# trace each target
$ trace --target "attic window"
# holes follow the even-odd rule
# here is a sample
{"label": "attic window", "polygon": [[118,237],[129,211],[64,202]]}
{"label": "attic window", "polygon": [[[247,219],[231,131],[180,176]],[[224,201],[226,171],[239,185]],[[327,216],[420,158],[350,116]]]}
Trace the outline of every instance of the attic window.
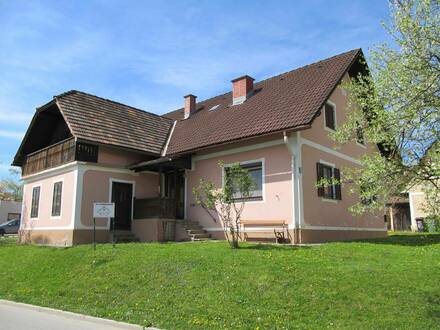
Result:
{"label": "attic window", "polygon": [[216,104],[218,105],[215,105],[208,110],[210,111],[214,111],[220,107],[220,104]]}

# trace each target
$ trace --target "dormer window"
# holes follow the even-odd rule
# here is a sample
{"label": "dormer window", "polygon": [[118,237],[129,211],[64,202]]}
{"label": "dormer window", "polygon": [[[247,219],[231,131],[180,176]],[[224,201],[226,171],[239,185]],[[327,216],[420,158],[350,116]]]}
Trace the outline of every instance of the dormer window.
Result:
{"label": "dormer window", "polygon": [[328,129],[332,130],[336,130],[336,109],[335,105],[327,102],[324,107],[325,117],[325,127]]}

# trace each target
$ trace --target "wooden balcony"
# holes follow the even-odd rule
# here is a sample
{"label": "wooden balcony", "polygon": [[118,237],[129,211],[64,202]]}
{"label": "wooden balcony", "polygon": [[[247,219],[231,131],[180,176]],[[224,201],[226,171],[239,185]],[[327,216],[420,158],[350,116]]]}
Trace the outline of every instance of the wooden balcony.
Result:
{"label": "wooden balcony", "polygon": [[159,218],[165,218],[172,219],[176,218],[176,202],[174,199],[164,198],[158,198],[149,198],[135,199],[134,204],[134,219]]}
{"label": "wooden balcony", "polygon": [[22,175],[25,176],[36,173],[64,164],[74,161],[78,161],[97,162],[98,152],[98,146],[88,144],[81,142],[75,142],[74,138],[70,138],[47,147],[27,155],[22,168]]}

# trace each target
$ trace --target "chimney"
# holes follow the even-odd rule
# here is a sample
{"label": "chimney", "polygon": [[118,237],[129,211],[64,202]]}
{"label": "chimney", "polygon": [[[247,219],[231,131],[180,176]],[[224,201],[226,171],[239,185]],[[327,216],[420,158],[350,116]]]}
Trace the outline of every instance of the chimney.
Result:
{"label": "chimney", "polygon": [[253,84],[254,78],[251,77],[247,75],[239,77],[233,80],[232,81],[233,86],[232,90],[233,98],[233,105],[235,105],[242,104],[246,99],[250,97],[250,96],[253,91]]}
{"label": "chimney", "polygon": [[194,113],[196,109],[196,96],[191,94],[187,94],[189,95],[184,96],[184,119],[186,119],[190,117],[190,115]]}

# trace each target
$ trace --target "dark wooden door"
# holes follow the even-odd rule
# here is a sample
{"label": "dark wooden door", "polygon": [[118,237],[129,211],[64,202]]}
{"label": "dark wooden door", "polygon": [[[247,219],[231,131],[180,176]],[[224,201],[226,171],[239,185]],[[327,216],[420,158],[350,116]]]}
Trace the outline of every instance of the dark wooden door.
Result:
{"label": "dark wooden door", "polygon": [[185,181],[184,172],[178,172],[177,175],[176,200],[177,205],[176,210],[176,218],[179,219],[183,219],[184,217],[184,210],[185,204],[184,206],[185,198]]}
{"label": "dark wooden door", "polygon": [[116,230],[131,230],[132,210],[132,202],[133,198],[132,191],[132,184],[126,183],[116,182],[112,182],[112,202],[115,203],[115,212],[114,225]]}

